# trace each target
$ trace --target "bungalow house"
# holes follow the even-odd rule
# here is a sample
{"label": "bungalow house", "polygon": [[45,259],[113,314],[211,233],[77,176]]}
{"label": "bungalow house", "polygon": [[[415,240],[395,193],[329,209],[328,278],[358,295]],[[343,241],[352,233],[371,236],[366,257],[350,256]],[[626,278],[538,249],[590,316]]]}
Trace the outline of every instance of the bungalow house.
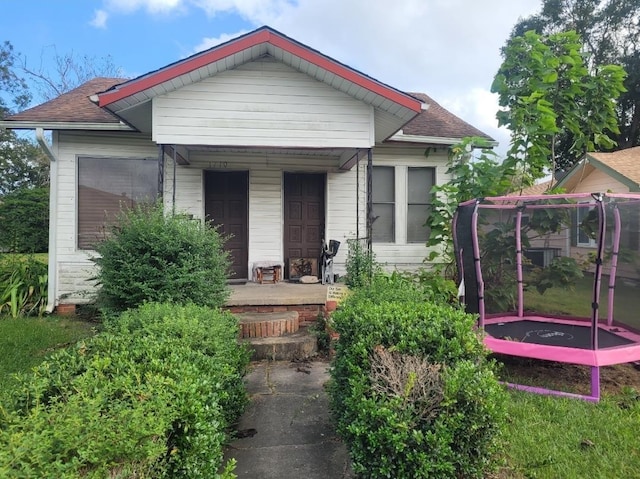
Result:
{"label": "bungalow house", "polygon": [[[281,264],[287,277],[287,265],[302,257],[315,261],[320,257],[323,238],[342,242],[355,237],[369,241],[378,260],[391,268],[412,269],[419,267],[428,253],[425,243],[428,233],[424,225],[429,209],[431,186],[447,181],[446,163],[449,146],[468,136],[488,136],[441,107],[425,94],[399,91],[270,28],[264,27],[133,79],[96,78],[55,99],[7,118],[0,127],[35,130],[51,161],[51,219],[49,257],[49,307],[87,302],[92,286],[86,280],[92,276],[92,247],[121,203],[161,198],[167,211],[177,210],[219,225],[223,233],[233,235],[227,246],[233,257],[233,279],[251,280],[255,264]],[[343,273],[347,249],[342,246],[334,261],[335,272]],[[43,131],[51,131],[51,146],[44,140]]]}

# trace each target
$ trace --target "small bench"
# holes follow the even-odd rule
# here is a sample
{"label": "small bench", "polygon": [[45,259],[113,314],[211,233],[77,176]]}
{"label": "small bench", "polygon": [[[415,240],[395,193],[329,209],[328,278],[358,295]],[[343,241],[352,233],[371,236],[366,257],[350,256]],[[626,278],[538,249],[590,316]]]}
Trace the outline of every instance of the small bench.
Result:
{"label": "small bench", "polygon": [[275,264],[255,263],[254,266],[254,273],[255,281],[260,284],[269,283],[275,284],[281,281],[282,277],[282,266],[279,264]]}

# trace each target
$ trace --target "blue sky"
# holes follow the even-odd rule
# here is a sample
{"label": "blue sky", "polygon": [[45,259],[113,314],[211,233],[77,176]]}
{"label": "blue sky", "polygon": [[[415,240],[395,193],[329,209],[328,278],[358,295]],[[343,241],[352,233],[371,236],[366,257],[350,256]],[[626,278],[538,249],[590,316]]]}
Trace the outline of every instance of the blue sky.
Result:
{"label": "blue sky", "polygon": [[399,89],[426,93],[447,108],[500,141],[504,150],[509,134],[496,128],[497,101],[488,89],[501,61],[499,51],[519,17],[539,11],[541,0],[54,0],[4,0],[0,20],[0,41],[10,40],[17,52],[25,55],[29,66],[38,67],[42,60],[47,69],[53,52],[101,57],[109,55],[126,76],[131,77],[151,71],[262,25],[268,25],[301,42]]}

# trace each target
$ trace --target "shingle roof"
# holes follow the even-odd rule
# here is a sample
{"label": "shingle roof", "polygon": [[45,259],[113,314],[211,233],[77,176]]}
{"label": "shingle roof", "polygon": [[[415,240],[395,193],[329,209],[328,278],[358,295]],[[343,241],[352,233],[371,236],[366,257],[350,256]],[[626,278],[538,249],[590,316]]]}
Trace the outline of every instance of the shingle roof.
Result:
{"label": "shingle roof", "polygon": [[447,110],[427,95],[423,93],[409,92],[409,94],[421,100],[430,106],[406,124],[402,130],[403,134],[408,135],[426,136],[448,138],[461,138],[473,136],[483,137],[493,142],[493,138],[468,123]]}
{"label": "shingle roof", "polygon": [[[106,110],[99,107],[89,100],[90,96],[107,90],[125,81],[119,78],[94,78],[73,90],[47,102],[6,118],[8,121],[106,123],[118,123],[120,120]],[[428,109],[423,111],[403,127],[403,134],[408,135],[448,138],[461,138],[469,136],[478,136],[493,140],[489,136],[445,109],[425,93],[408,93],[429,105]]]}
{"label": "shingle roof", "polygon": [[606,166],[607,166],[640,186],[640,146],[639,146],[613,152],[609,153],[588,153],[588,157],[592,158]]}
{"label": "shingle roof", "polygon": [[118,78],[100,78],[95,78],[56,98],[6,118],[7,121],[60,122],[101,123],[119,123],[120,120],[107,111],[94,104],[89,98],[92,95],[105,90],[127,80]]}

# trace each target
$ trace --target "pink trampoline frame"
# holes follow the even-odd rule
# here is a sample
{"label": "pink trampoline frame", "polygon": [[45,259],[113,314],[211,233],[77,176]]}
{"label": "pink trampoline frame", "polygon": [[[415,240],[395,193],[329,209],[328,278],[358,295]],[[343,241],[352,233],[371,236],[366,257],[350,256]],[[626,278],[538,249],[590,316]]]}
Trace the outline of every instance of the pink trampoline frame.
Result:
{"label": "pink trampoline frame", "polygon": [[[600,400],[600,367],[631,362],[640,360],[640,333],[614,323],[614,290],[621,229],[620,213],[616,207],[613,211],[614,221],[613,252],[609,276],[609,297],[606,323],[598,322],[598,306],[600,291],[602,257],[604,250],[604,234],[606,217],[604,207],[605,198],[633,199],[640,202],[640,194],[567,194],[565,195],[550,195],[493,197],[461,203],[460,207],[475,206],[471,219],[471,230],[478,302],[478,328],[484,332],[483,340],[486,346],[491,352],[514,356],[554,361],[572,364],[589,366],[591,370],[591,386],[589,395],[584,395],[514,383],[506,383],[509,387],[534,393],[555,395],[581,399],[596,402]],[[522,209],[517,205],[527,201],[562,199],[577,200],[586,198],[595,199],[599,214],[599,232],[597,242],[597,257],[594,278],[592,317],[588,319],[567,319],[528,314],[525,318],[523,305],[524,299],[521,231]],[[478,232],[478,208],[511,209],[516,212],[515,234],[516,248],[516,263],[518,287],[518,310],[515,314],[493,315],[489,318],[485,315],[484,294]],[[540,344],[495,338],[485,331],[485,324],[502,323],[526,320],[548,323],[562,323],[591,327],[591,349],[584,349]],[[598,329],[603,329],[630,340],[632,344],[603,348],[598,347]],[[567,206],[549,204],[539,205],[527,204],[527,209],[536,208],[562,208]],[[460,267],[462,252],[456,252]],[[454,220],[454,233],[457,219],[457,214]],[[494,204],[503,201],[508,205]],[[487,200],[491,204],[481,204]],[[465,284],[465,288],[474,286]]]}

